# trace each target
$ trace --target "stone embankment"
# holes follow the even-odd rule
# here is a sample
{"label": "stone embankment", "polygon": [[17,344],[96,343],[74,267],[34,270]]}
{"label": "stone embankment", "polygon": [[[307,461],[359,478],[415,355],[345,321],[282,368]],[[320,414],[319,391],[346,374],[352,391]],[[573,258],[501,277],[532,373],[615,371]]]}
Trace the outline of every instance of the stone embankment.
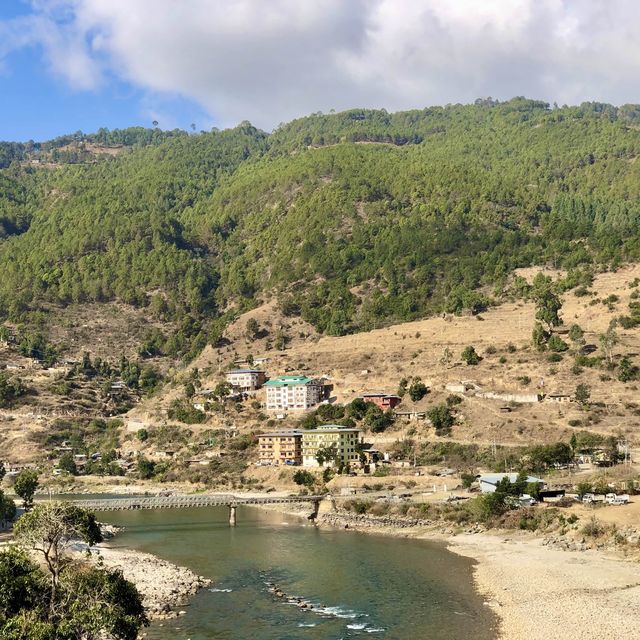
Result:
{"label": "stone embankment", "polygon": [[[443,535],[454,535],[460,531],[460,527],[455,527],[440,520],[431,520],[397,516],[378,516],[366,514],[356,514],[345,511],[339,511],[322,514],[318,520],[317,524],[345,529],[358,529],[385,528],[396,530],[408,530],[417,528],[431,530]],[[471,534],[484,532],[485,528],[480,525],[474,525],[463,532]]]}
{"label": "stone embankment", "polygon": [[182,609],[199,590],[210,585],[211,580],[197,575],[187,568],[178,566],[150,554],[126,549],[107,547],[97,547],[92,550],[99,553],[106,567],[121,570],[125,578],[135,584],[142,596],[147,615],[152,619],[176,617],[185,613]]}

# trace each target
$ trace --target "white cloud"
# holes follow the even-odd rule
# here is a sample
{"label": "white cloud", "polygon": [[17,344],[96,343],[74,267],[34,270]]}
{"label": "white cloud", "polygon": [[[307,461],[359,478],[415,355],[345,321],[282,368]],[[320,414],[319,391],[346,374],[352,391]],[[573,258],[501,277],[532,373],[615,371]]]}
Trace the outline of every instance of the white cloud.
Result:
{"label": "white cloud", "polygon": [[636,87],[640,64],[640,3],[633,0],[340,0],[39,0],[32,2],[33,14],[19,23],[0,25],[0,60],[10,49],[39,42],[53,71],[78,88],[93,88],[112,74],[154,94],[166,92],[195,100],[223,126],[247,119],[266,128],[310,111],[366,106],[401,109],[453,102],[468,102],[479,96],[506,98],[519,95],[571,103],[592,99],[619,103],[640,101]]}

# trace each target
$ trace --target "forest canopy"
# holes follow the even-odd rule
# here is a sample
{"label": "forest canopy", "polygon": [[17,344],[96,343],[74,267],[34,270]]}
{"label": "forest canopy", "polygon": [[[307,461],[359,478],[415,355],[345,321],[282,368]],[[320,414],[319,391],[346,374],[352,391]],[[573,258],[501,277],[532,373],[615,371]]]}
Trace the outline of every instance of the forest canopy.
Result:
{"label": "forest canopy", "polygon": [[[391,114],[383,110],[358,110],[300,118],[268,134],[244,122],[234,129],[196,133],[141,128],[72,135],[44,143],[0,143],[0,319],[16,320],[46,304],[119,301],[140,307],[152,306],[159,313],[194,326],[193,335],[216,336],[230,314],[243,311],[276,292],[286,313],[302,316],[324,333],[342,334],[442,312],[480,311],[503,294],[514,268],[546,264],[573,270],[611,267],[640,258],[640,170],[636,160],[640,150],[640,106],[593,103],[557,108],[540,101],[518,98],[508,101],[480,100],[472,105],[451,105]],[[118,153],[100,154],[107,146]]]}

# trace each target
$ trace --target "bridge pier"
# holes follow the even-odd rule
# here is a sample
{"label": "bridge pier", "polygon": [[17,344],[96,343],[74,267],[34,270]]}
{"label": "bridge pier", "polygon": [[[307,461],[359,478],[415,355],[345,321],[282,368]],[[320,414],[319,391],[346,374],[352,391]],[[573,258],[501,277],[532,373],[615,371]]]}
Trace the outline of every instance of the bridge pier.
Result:
{"label": "bridge pier", "polygon": [[236,519],[237,521],[236,512],[237,506],[234,504],[229,504],[229,525],[233,527],[234,526],[236,526]]}

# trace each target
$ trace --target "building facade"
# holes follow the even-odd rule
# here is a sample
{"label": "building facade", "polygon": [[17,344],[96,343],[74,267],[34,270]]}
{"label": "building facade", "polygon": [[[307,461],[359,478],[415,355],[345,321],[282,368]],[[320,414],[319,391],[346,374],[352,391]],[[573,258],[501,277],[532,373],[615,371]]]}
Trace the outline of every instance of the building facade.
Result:
{"label": "building facade", "polygon": [[[360,441],[361,429],[351,428],[338,425],[327,425],[302,432],[302,465],[308,467],[350,465],[354,466],[360,464],[360,454],[358,448]],[[327,450],[335,448],[335,459],[327,461],[321,465],[317,458],[318,452]]]}
{"label": "building facade", "polygon": [[401,396],[381,393],[367,393],[362,395],[362,399],[366,402],[372,403],[374,404],[384,411],[388,409],[394,409],[401,401]]}
{"label": "building facade", "polygon": [[316,379],[312,379],[302,375],[292,375],[288,376],[281,376],[267,381],[264,385],[266,392],[266,409],[274,411],[307,410],[320,402],[324,395],[324,381]]}
{"label": "building facade", "polygon": [[271,432],[258,435],[259,464],[267,466],[292,465],[300,465],[302,462],[302,433],[298,431],[293,430],[287,431]]}
{"label": "building facade", "polygon": [[266,374],[264,371],[256,369],[234,369],[226,373],[226,381],[234,390],[243,392],[254,391],[260,388],[264,383],[266,379]]}

